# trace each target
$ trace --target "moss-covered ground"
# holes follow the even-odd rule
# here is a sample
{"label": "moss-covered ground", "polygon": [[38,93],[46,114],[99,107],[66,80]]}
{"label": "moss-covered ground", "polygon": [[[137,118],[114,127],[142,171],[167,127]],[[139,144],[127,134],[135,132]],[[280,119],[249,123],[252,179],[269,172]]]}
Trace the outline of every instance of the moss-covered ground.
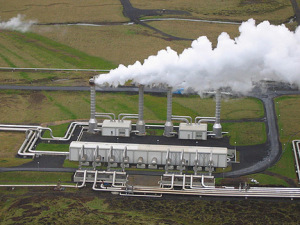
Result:
{"label": "moss-covered ground", "polygon": [[67,190],[63,192],[54,191],[50,189],[31,188],[26,190],[18,188],[14,190],[2,188],[0,194],[0,216],[1,224],[96,224],[206,224],[299,224],[298,214],[300,205],[299,201],[281,200],[261,200],[249,199],[247,200],[207,198],[173,197],[153,198],[135,198],[114,196],[109,193],[96,193],[86,189],[80,190]]}

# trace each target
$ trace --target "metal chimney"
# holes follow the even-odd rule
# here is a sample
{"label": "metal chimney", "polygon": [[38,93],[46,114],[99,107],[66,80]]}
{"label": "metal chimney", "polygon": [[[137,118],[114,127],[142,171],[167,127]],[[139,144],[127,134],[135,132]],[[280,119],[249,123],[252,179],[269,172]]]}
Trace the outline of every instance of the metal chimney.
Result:
{"label": "metal chimney", "polygon": [[217,90],[216,93],[216,110],[215,115],[216,119],[214,124],[213,127],[213,133],[215,134],[215,138],[222,138],[222,127],[220,123],[220,118],[221,102],[221,94],[220,90]]}
{"label": "metal chimney", "polygon": [[169,137],[173,136],[172,132],[173,132],[172,115],[172,89],[173,88],[169,87],[167,93],[167,119],[165,125],[164,132],[164,136]]}
{"label": "metal chimney", "polygon": [[140,85],[139,88],[139,103],[138,116],[138,120],[136,124],[136,130],[138,131],[137,135],[146,135],[145,127],[144,116],[144,85]]}
{"label": "metal chimney", "polygon": [[95,116],[96,110],[96,96],[95,83],[94,78],[92,78],[89,80],[90,88],[91,99],[90,103],[91,109],[91,114],[89,122],[89,127],[88,132],[89,132],[93,133],[97,127],[97,121]]}

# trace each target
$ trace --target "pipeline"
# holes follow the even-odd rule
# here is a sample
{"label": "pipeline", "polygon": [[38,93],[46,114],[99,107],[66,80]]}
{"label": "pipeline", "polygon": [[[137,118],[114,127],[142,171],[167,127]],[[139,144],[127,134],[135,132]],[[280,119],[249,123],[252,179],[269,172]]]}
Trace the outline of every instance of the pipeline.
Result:
{"label": "pipeline", "polygon": [[122,121],[121,120],[123,121],[124,118],[123,117],[130,118],[126,116],[130,116],[131,116],[135,118],[138,118],[139,115],[137,114],[132,114],[124,113],[120,113],[118,116],[118,121]]}
{"label": "pipeline", "polygon": [[[195,118],[195,123],[197,123],[197,120],[199,119],[202,120],[200,119],[214,120],[215,122],[216,118],[217,117],[202,117],[198,116],[196,117]],[[198,121],[198,123],[199,123],[199,122]]]}
{"label": "pipeline", "polygon": [[[300,140],[293,140],[292,142],[294,154],[294,156],[296,164],[298,179],[298,183],[300,183],[300,173],[299,162],[298,158],[300,159],[300,157],[299,144]],[[298,156],[297,155],[298,152]]]}
{"label": "pipeline", "polygon": [[[0,187],[56,187],[59,185],[55,184],[49,184],[45,185],[39,184],[8,184],[2,185],[1,183]],[[78,186],[78,184],[74,185],[60,185],[60,187],[71,188],[83,188],[85,186],[86,180],[86,171],[84,171],[84,178],[82,184]]]}
{"label": "pipeline", "polygon": [[[71,139],[72,135],[75,130],[77,126],[86,126],[89,124],[86,122],[72,122],[66,132],[64,137],[54,137],[53,134],[52,129],[47,127],[36,126],[24,125],[10,125],[0,124],[0,130],[9,131],[27,132],[26,133],[26,137],[24,141],[18,151],[18,155],[26,157],[27,156],[33,157],[37,154],[61,155],[67,155],[70,153],[68,152],[63,152],[43,151],[33,150],[34,147],[36,143],[39,138],[42,140],[52,140],[67,141]],[[51,138],[43,138],[41,135],[43,130],[48,130],[50,133]]]}
{"label": "pipeline", "polygon": [[189,116],[182,116],[172,115],[171,118],[171,120],[180,120],[184,121],[188,124],[192,124],[192,118]]}
{"label": "pipeline", "polygon": [[[100,113],[96,113],[95,116],[95,117],[99,117],[106,118],[110,119],[110,121],[114,121],[113,120],[111,115],[108,115]],[[94,128],[94,130],[95,130],[95,129]]]}

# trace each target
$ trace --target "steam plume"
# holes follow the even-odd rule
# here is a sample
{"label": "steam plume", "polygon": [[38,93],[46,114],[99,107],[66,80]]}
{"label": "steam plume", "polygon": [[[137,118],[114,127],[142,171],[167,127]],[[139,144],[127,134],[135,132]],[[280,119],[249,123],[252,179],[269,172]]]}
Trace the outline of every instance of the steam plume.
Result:
{"label": "steam plume", "polygon": [[176,88],[192,89],[199,92],[224,87],[230,87],[233,91],[245,93],[252,89],[253,82],[259,81],[263,79],[268,79],[296,84],[300,87],[300,31],[299,26],[295,32],[290,31],[283,25],[279,26],[271,25],[267,20],[255,26],[255,20],[251,19],[239,26],[240,36],[232,40],[227,33],[220,34],[216,48],[212,49],[212,44],[207,37],[203,36],[192,42],[191,47],[185,50],[180,54],[168,47],[164,50],[160,50],[155,56],[149,56],[142,65],[139,61],[127,67],[122,65],[106,74],[101,74],[96,77],[96,85],[102,85],[107,84],[115,86],[122,85],[128,80],[133,80],[133,82],[145,85],[153,85],[164,84]]}
{"label": "steam plume", "polygon": [[25,22],[24,18],[26,16],[18,14],[18,16],[16,17],[11,18],[9,21],[5,22],[0,22],[0,29],[9,30],[14,30],[22,32],[26,32],[30,30],[31,26],[35,23],[37,22],[32,20],[26,21]]}

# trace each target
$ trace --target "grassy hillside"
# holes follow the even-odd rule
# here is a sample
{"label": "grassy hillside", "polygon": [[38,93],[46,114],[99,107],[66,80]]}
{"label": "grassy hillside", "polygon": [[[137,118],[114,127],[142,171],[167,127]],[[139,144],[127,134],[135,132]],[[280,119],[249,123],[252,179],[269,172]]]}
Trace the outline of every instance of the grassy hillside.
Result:
{"label": "grassy hillside", "polygon": [[[0,91],[0,99],[2,106],[0,109],[1,123],[13,123],[38,124],[48,122],[67,120],[88,119],[90,112],[90,96],[89,92],[73,92],[53,91],[49,92],[45,91],[36,91],[32,92],[28,91]],[[114,93],[97,93],[96,98],[96,108],[97,112],[112,112],[117,115],[120,113],[138,113],[138,94]],[[262,103],[253,98],[240,98],[238,99],[229,99],[222,101],[222,106],[221,119],[242,119],[261,118],[264,114]],[[194,117],[199,116],[214,116],[215,110],[215,101],[211,98],[202,99],[198,96],[173,96],[173,115],[185,115]],[[145,94],[144,117],[146,121],[164,121],[166,118],[166,96],[158,96]],[[12,107],[16,110],[11,110]]]}
{"label": "grassy hillside", "polygon": [[275,105],[277,116],[279,133],[283,151],[280,161],[274,166],[270,168],[270,172],[271,171],[290,178],[296,180],[295,166],[294,159],[294,153],[293,153],[291,141],[296,139],[300,139],[300,112],[299,108],[300,100],[300,96],[283,96],[275,99]]}
{"label": "grassy hillside", "polygon": [[[70,68],[107,69],[113,68],[115,65],[108,61],[100,58],[91,56],[85,53],[75,49],[51,40],[47,38],[34,33],[23,33],[11,31],[1,31],[0,40],[0,46],[1,50],[0,55],[0,67],[12,67],[47,68],[65,68],[72,69]],[[67,72],[11,72],[0,71],[0,83],[15,84],[25,83],[35,84],[48,83],[60,79],[75,80],[79,78],[81,79],[85,79],[85,83],[91,75],[91,73]]]}
{"label": "grassy hillside", "polygon": [[198,18],[212,20],[223,20],[240,21],[244,21],[250,18],[253,18],[259,21],[268,20],[272,21],[274,23],[283,23],[287,21],[293,14],[292,6],[289,0],[277,0],[273,1],[263,0],[225,0],[227,1],[213,0],[209,1],[203,0],[191,0],[183,1],[179,0],[161,1],[134,0],[131,0],[134,7],[145,9],[165,9],[182,10],[190,12],[192,18]]}
{"label": "grassy hillside", "polygon": [[77,1],[69,0],[60,1],[56,0],[49,0],[45,1],[41,0],[16,0],[12,1],[0,0],[1,10],[0,8],[1,19],[6,20],[15,16],[19,13],[27,16],[27,19],[35,20],[40,23],[44,23],[85,22],[111,21],[113,22],[126,21],[126,18],[122,14],[122,6],[119,0],[100,0],[102,1],[94,0]]}

